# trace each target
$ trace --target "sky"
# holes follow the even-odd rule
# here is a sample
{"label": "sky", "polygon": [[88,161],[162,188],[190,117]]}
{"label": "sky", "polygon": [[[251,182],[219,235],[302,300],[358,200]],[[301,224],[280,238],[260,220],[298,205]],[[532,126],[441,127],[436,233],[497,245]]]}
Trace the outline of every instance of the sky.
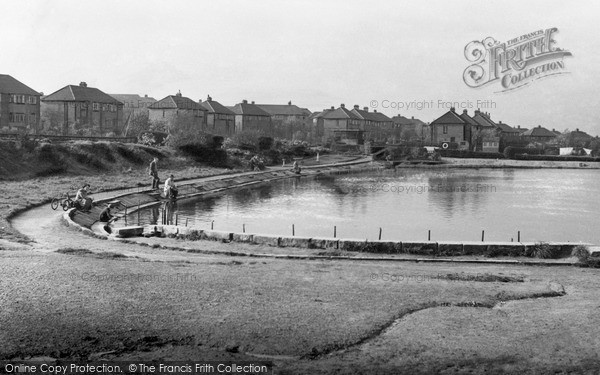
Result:
{"label": "sky", "polygon": [[[393,116],[400,114],[430,122],[447,111],[453,101],[458,112],[467,109],[470,115],[478,107],[497,121],[528,128],[539,125],[560,130],[578,128],[593,135],[600,135],[600,25],[600,3],[591,1],[568,2],[564,1],[407,1],[263,0],[259,1],[147,0],[51,0],[2,0],[0,16],[0,74],[9,74],[36,90],[49,94],[69,84],[84,82],[109,94],[146,94],[157,99],[179,92],[195,100],[205,100],[208,95],[225,105],[234,105],[244,99],[264,104],[284,104],[288,101],[316,112],[343,103],[348,107],[358,105]],[[491,36],[501,43],[535,31],[556,27],[555,45],[573,54],[564,60],[566,73],[538,80],[520,89],[502,93],[498,83],[478,88],[468,87],[463,80],[463,72],[471,64],[465,57],[465,45]]]}

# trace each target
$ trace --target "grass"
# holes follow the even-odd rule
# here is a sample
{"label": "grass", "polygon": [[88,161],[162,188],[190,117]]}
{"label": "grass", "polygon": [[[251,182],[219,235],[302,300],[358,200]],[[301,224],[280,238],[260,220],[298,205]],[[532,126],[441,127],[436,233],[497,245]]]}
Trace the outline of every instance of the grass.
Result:
{"label": "grass", "polygon": [[[36,151],[38,160],[43,160],[47,166],[38,170],[33,178],[8,180],[9,176],[5,175],[0,188],[0,237],[17,242],[28,242],[27,238],[12,229],[9,223],[10,218],[24,210],[37,205],[49,203],[53,197],[60,196],[67,192],[74,196],[77,189],[85,183],[91,184],[91,193],[141,186],[148,186],[152,183],[147,173],[147,166],[141,155],[146,155],[149,164],[151,154],[161,158],[159,165],[159,172],[162,177],[172,173],[179,179],[186,179],[224,173],[226,169],[210,167],[186,158],[178,156],[167,150],[159,150],[144,146],[127,146],[118,144],[88,143],[76,145],[62,145],[42,144]],[[26,161],[16,161],[12,158],[15,163],[14,169],[23,169],[34,168]],[[121,162],[111,164],[111,160],[120,161],[125,156],[131,163]],[[5,149],[5,152],[18,152]]]}

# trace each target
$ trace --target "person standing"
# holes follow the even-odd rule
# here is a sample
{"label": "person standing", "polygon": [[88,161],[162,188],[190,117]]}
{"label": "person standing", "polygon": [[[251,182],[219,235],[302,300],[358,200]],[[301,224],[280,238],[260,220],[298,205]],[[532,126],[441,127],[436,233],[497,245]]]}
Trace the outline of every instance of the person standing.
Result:
{"label": "person standing", "polygon": [[152,189],[159,189],[160,180],[158,174],[157,166],[158,158],[154,157],[149,167],[149,173],[152,177],[153,178],[152,183]]}

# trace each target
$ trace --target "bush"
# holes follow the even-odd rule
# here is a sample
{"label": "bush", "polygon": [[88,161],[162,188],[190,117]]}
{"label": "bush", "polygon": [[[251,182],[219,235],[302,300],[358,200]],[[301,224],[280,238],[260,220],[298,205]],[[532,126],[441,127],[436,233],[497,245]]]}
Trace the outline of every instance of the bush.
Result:
{"label": "bush", "polygon": [[164,146],[168,135],[167,133],[159,132],[142,132],[138,137],[138,143],[149,146]]}
{"label": "bush", "polygon": [[572,251],[571,255],[576,257],[580,260],[579,261],[583,263],[587,262],[590,256],[587,246],[579,245],[575,247],[574,247]]}
{"label": "bush", "polygon": [[274,141],[272,137],[259,137],[258,142],[258,146],[259,150],[270,150],[274,143]]}
{"label": "bush", "polygon": [[224,150],[220,149],[215,149],[203,144],[194,143],[192,144],[187,144],[179,147],[178,150],[187,155],[192,157],[195,161],[199,162],[203,162],[213,166],[221,166],[219,167],[227,166],[227,154]]}
{"label": "bush", "polygon": [[535,155],[539,155],[543,154],[543,150],[541,149],[535,148],[519,147],[509,146],[504,149],[503,153],[506,158],[511,159],[515,158],[515,156],[520,154]]}
{"label": "bush", "polygon": [[463,150],[440,149],[439,152],[442,157],[463,158],[470,158],[491,159],[504,159],[505,155],[501,153]]}

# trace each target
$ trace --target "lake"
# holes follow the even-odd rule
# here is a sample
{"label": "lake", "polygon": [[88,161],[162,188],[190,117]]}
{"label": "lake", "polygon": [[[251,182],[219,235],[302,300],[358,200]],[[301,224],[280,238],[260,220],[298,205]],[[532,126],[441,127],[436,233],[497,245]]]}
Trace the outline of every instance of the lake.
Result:
{"label": "lake", "polygon": [[[414,241],[427,240],[429,230],[433,241],[480,241],[483,230],[487,241],[516,241],[519,230],[522,241],[563,241],[600,243],[600,170],[534,169],[399,169],[347,175],[284,179],[256,187],[226,191],[222,195],[179,201],[176,208],[180,225],[186,224],[202,229],[222,230],[251,233],[291,235],[293,224],[296,236],[309,237],[333,237],[334,227],[339,238],[377,240],[381,228],[383,240]],[[156,223],[158,210],[145,209],[141,214],[141,224]],[[137,221],[137,214],[132,214],[129,219]]]}

